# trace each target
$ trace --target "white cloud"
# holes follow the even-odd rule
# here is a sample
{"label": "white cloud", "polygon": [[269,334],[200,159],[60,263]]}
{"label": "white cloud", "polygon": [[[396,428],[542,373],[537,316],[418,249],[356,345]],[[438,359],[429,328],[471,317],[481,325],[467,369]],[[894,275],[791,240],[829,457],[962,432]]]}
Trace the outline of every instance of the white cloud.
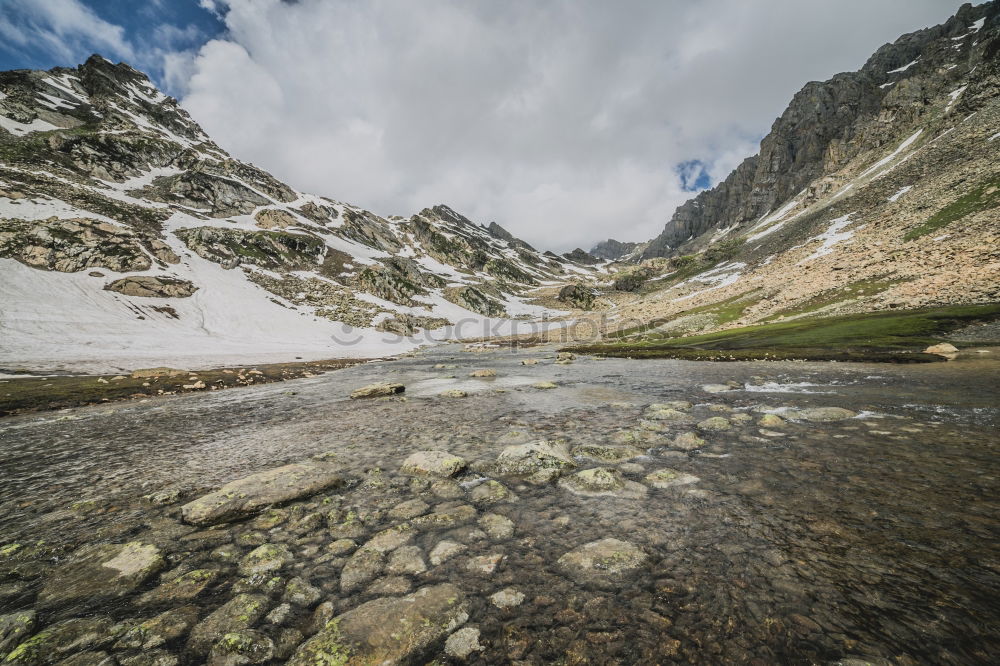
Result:
{"label": "white cloud", "polygon": [[442,201],[485,223],[492,219],[538,246],[565,249],[610,237],[642,241],[657,233],[676,206],[691,195],[680,188],[675,165],[697,158],[716,182],[750,153],[792,96],[805,82],[859,67],[877,47],[905,32],[943,21],[959,2],[935,0],[884,0],[876,6],[865,0],[803,0],[674,2],[581,0],[541,3],[531,1],[383,0],[361,3],[318,0],[200,0],[225,16],[228,33],[189,57],[175,56],[166,69],[174,82],[187,81],[183,103],[210,134],[237,156],[257,163],[298,188],[355,202],[385,214],[407,214]]}
{"label": "white cloud", "polygon": [[135,52],[125,37],[124,28],[102,19],[87,6],[78,0],[6,0],[0,11],[0,34],[11,43],[23,46],[41,46],[51,53],[65,59],[67,64],[74,62],[83,46],[91,50],[100,50],[112,56],[131,60],[135,60]]}

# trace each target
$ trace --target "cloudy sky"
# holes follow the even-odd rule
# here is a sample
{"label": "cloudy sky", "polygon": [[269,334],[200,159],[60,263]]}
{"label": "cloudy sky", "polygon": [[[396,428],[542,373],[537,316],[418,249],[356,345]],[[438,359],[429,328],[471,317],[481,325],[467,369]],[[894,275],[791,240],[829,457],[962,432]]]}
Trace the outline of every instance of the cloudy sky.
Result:
{"label": "cloudy sky", "polygon": [[954,0],[525,0],[0,0],[0,69],[77,64],[94,51],[144,70],[166,91],[174,95],[225,149],[266,169],[297,188],[362,205],[381,214],[410,214],[435,203],[447,203],[480,223],[497,222],[540,248],[566,250],[610,237],[643,241],[657,234],[678,204],[721,179],[750,153],[803,83],[860,67],[876,48],[906,32],[942,22],[962,3]]}

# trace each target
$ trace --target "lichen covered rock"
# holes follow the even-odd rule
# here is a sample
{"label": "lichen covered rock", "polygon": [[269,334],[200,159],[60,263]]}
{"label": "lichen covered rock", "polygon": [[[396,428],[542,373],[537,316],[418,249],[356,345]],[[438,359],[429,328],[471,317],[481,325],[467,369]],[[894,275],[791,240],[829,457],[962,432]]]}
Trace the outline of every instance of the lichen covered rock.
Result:
{"label": "lichen covered rock", "polygon": [[318,461],[305,461],[276,468],[262,472],[228,483],[218,490],[182,506],[182,515],[185,522],[196,525],[211,525],[254,514],[272,505],[278,505],[343,485],[344,480],[334,465]]}
{"label": "lichen covered rock", "polygon": [[318,664],[393,664],[408,663],[435,642],[442,639],[464,623],[468,618],[467,604],[463,593],[457,586],[448,583],[422,588],[405,597],[382,598],[367,602],[333,619],[318,634],[301,645],[288,662],[289,666],[314,666]]}

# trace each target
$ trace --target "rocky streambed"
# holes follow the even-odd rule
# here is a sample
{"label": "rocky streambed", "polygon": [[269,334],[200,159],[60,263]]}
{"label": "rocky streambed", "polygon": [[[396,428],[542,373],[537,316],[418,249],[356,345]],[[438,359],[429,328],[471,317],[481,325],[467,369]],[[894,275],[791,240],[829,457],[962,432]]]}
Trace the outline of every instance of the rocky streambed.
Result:
{"label": "rocky streambed", "polygon": [[468,351],[456,345],[289,382],[12,417],[0,423],[0,659],[10,664],[179,664],[562,663],[566,664],[991,663],[1000,645],[1000,566],[998,562],[998,365],[988,353],[927,366],[785,363],[708,363],[559,357],[550,349]]}

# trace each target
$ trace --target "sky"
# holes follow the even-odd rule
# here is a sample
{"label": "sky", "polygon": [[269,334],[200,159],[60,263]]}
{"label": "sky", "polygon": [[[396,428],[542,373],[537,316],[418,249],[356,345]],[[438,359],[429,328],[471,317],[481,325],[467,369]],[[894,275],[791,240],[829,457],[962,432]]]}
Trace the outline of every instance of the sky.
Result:
{"label": "sky", "polygon": [[176,97],[211,136],[233,156],[258,165],[298,189],[362,206],[383,215],[409,215],[441,202],[484,224],[495,221],[538,248],[564,251],[608,238],[643,242],[657,235],[678,205],[721,179],[754,152],[776,118],[804,83],[859,68],[876,49],[904,33],[943,22],[962,4],[957,0],[763,0],[349,0],[0,0],[0,69],[72,66],[95,52],[147,72],[160,89]]}

